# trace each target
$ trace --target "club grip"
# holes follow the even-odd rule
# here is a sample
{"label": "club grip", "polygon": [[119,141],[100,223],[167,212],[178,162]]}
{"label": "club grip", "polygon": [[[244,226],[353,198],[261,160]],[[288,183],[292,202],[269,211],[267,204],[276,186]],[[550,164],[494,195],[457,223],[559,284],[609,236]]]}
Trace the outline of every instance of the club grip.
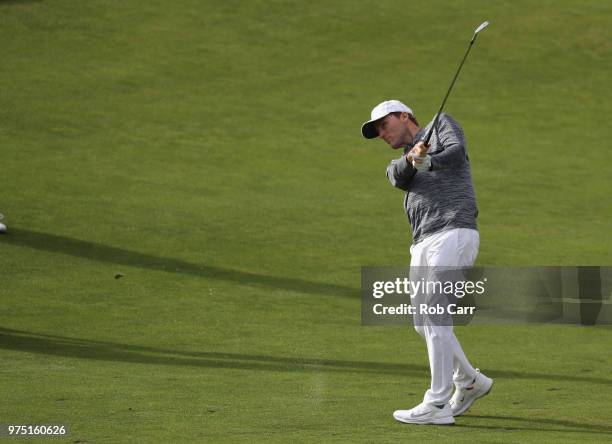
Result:
{"label": "club grip", "polygon": [[422,141],[426,144],[424,145],[429,146],[429,142],[433,132],[433,124],[432,126],[427,133],[425,138]]}

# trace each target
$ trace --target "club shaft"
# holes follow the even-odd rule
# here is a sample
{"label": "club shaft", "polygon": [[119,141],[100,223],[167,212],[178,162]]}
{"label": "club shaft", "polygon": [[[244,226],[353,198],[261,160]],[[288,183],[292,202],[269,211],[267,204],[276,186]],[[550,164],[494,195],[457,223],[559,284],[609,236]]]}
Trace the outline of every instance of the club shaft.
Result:
{"label": "club shaft", "polygon": [[449,87],[438,111],[436,114],[434,121],[432,125],[428,131],[424,141],[426,145],[429,145],[429,141],[433,133],[434,128],[436,128],[439,118],[447,99],[448,98],[457,78],[468,55],[475,40],[473,37],[470,42],[463,58],[455,74]]}

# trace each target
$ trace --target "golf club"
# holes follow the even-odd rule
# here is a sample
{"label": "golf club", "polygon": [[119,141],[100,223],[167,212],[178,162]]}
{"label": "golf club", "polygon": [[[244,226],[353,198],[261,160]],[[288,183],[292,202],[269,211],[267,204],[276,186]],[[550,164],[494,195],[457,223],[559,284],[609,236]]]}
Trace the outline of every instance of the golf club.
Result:
{"label": "golf club", "polygon": [[429,141],[433,132],[434,128],[436,128],[438,123],[439,117],[442,111],[446,101],[453,87],[461,69],[469,53],[471,48],[475,41],[478,34],[489,25],[489,21],[483,21],[475,30],[467,49],[463,58],[454,76],[446,94],[436,115],[434,121],[432,125],[428,131],[426,136],[424,140],[425,145],[429,146]]}

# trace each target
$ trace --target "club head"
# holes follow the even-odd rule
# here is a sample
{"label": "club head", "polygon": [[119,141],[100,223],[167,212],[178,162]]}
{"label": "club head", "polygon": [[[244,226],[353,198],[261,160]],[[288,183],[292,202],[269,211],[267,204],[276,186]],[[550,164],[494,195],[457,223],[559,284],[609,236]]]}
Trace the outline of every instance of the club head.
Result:
{"label": "club head", "polygon": [[484,21],[481,25],[478,26],[474,32],[474,34],[477,34],[489,25],[489,23],[488,21]]}
{"label": "club head", "polygon": [[478,33],[482,31],[484,29],[489,25],[489,21],[485,21],[479,25],[475,30],[472,38],[472,42],[474,41]]}

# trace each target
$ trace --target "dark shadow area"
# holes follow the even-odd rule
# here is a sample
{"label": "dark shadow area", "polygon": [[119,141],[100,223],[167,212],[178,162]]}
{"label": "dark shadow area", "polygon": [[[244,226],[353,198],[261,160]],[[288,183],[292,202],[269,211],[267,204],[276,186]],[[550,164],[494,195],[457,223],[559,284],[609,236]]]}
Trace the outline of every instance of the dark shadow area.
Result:
{"label": "dark shadow area", "polygon": [[0,7],[4,6],[19,5],[28,5],[33,4],[42,3],[43,0],[0,0]]}
{"label": "dark shadow area", "polygon": [[487,370],[486,374],[491,377],[496,378],[541,380],[548,382],[556,381],[565,382],[582,382],[608,385],[612,385],[612,379],[608,379],[595,377],[549,374],[544,374],[528,372],[507,370]]}
{"label": "dark shadow area", "polygon": [[12,227],[10,232],[0,237],[0,242],[13,245],[17,245],[48,252],[63,254],[95,261],[171,273],[185,274],[194,276],[233,282],[243,285],[258,286],[318,295],[360,297],[360,289],[316,282],[295,278],[272,276],[192,263],[178,259],[160,257],[136,252],[92,242]]}
{"label": "dark shadow area", "polygon": [[553,431],[567,433],[585,433],[612,434],[612,426],[583,423],[572,421],[543,418],[507,416],[475,415],[469,414],[461,418],[469,418],[486,419],[510,421],[514,421],[532,424],[539,424],[547,426],[560,426],[565,428],[542,428],[518,426],[500,426],[478,425],[463,424],[459,423],[455,425],[460,427],[471,428],[479,428],[497,430],[503,430],[516,431],[523,430],[549,432]]}
{"label": "dark shadow area", "polygon": [[[298,357],[277,357],[273,356],[215,352],[193,352],[99,341],[95,341],[42,334],[4,328],[0,328],[0,349],[76,358],[120,362],[202,367],[278,371],[314,372],[327,371],[383,373],[404,376],[428,377],[430,368],[426,365],[405,364],[342,360],[318,359]],[[548,382],[555,381],[578,382],[607,385],[612,385],[612,379],[592,377],[488,369],[487,374],[495,378],[540,380]]]}
{"label": "dark shadow area", "polygon": [[355,361],[282,357],[213,352],[190,352],[106,342],[77,339],[51,335],[38,334],[16,330],[0,328],[0,349],[28,352],[54,356],[120,362],[168,365],[277,371],[315,372],[328,371],[386,373],[406,375],[422,375],[429,371],[427,366]]}

